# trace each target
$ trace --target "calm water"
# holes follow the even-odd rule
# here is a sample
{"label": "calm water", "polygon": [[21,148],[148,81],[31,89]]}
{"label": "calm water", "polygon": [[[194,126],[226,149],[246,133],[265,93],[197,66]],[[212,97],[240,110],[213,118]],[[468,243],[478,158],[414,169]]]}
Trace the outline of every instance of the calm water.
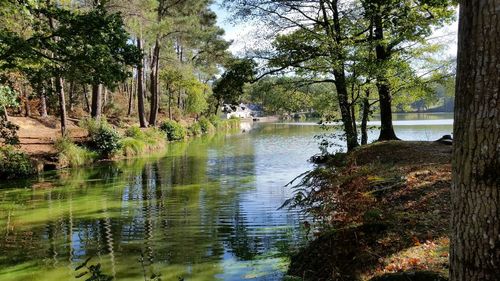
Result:
{"label": "calm water", "polygon": [[[118,280],[145,280],[144,276],[161,273],[163,280],[228,280],[279,280],[287,266],[286,254],[304,241],[300,226],[301,216],[297,211],[276,210],[292,194],[284,185],[296,176],[310,168],[306,160],[319,151],[314,136],[324,132],[312,122],[297,123],[261,124],[246,129],[246,133],[223,136],[218,135],[170,145],[165,153],[154,157],[46,174],[35,182],[0,183],[0,280],[76,280],[74,268],[87,258],[92,257],[90,264],[100,263],[105,274],[114,276]],[[407,115],[396,118],[396,130],[401,139],[432,140],[451,132],[450,115],[412,117]]]}

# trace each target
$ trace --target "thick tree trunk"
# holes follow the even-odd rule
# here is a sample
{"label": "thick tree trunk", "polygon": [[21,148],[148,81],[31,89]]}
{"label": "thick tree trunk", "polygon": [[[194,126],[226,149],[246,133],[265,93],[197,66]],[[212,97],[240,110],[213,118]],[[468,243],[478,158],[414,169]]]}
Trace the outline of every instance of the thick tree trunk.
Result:
{"label": "thick tree trunk", "polygon": [[126,92],[127,92],[129,97],[128,104],[127,116],[131,116],[133,111],[134,99],[134,87],[133,83],[134,79],[131,79],[130,86],[127,84],[125,84]]}
{"label": "thick tree trunk", "polygon": [[159,107],[159,102],[158,81],[159,59],[160,49],[159,42],[159,38],[157,37],[153,51],[151,63],[150,84],[151,82],[150,88],[151,96],[150,111],[149,126],[156,126],[157,118]]}
{"label": "thick tree trunk", "polygon": [[457,77],[455,107],[454,140],[452,172],[452,233],[450,259],[450,281],[491,281],[500,279],[500,117],[500,36],[500,2],[496,0],[483,0],[481,1],[461,1],[459,28]]}
{"label": "thick tree trunk", "polygon": [[102,113],[102,84],[95,84],[93,85],[92,86],[92,97],[91,104],[92,102],[91,109],[91,117],[94,118],[100,118]]}
{"label": "thick tree trunk", "polygon": [[374,17],[375,29],[374,31],[376,43],[375,49],[377,61],[380,69],[377,75],[377,80],[376,84],[379,96],[381,126],[380,133],[378,140],[380,141],[393,140],[398,140],[393,127],[392,116],[392,99],[390,86],[387,77],[387,73],[384,71],[387,63],[391,56],[389,51],[384,41],[383,20],[380,15],[383,13],[376,13]]}
{"label": "thick tree trunk", "polygon": [[63,80],[61,77],[57,77],[55,82],[56,86],[56,91],[58,95],[59,99],[60,122],[61,126],[61,132],[63,136],[65,135],[67,126],[67,120],[66,122],[67,117],[66,108],[66,103],[65,99],[64,88],[63,89],[64,84]]}
{"label": "thick tree trunk", "polygon": [[[140,65],[137,68],[137,87],[138,109],[138,115],[141,129],[147,127],[147,124],[145,114],[144,93],[143,71],[143,67],[144,66]],[[140,51],[142,51],[142,45],[141,38],[137,38],[137,46]]]}
{"label": "thick tree trunk", "polygon": [[41,107],[41,117],[45,118],[46,117],[48,116],[47,109],[46,94],[46,90],[44,86],[43,88],[42,86],[40,95]]}

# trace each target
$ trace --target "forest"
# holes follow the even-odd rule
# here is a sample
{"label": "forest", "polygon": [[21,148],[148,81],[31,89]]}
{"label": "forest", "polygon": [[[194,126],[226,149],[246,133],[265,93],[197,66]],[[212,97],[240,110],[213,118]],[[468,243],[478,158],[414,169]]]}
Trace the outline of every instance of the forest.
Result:
{"label": "forest", "polygon": [[[130,231],[143,238],[151,255],[146,262],[142,248],[132,253],[143,269],[132,269],[130,275],[144,274],[144,280],[158,280],[162,261],[178,274],[167,280],[199,280],[188,266],[213,264],[218,272],[203,280],[234,280],[267,278],[261,273],[243,270],[251,262],[285,258],[288,268],[268,280],[451,280],[455,281],[496,280],[500,276],[498,163],[499,125],[499,4],[497,0],[471,1],[439,0],[278,0],[1,0],[0,9],[0,226],[6,229],[5,237],[30,234],[38,241],[62,239],[57,232],[73,237],[73,219],[105,230],[105,241],[113,277],[101,275],[101,264],[87,266],[91,253],[101,255],[102,236],[79,225],[79,242],[83,249],[75,259],[71,242],[68,268],[87,269],[96,281],[118,279],[124,272],[116,272],[113,239],[124,245],[129,242],[122,216],[131,221]],[[37,221],[31,230],[14,211],[31,202],[20,196],[19,203],[6,191],[49,183],[44,199],[64,200],[63,207],[79,199],[95,213],[77,212]],[[170,233],[170,224],[191,235],[200,235],[211,245],[184,259],[181,254],[164,253],[154,229]],[[29,262],[7,241],[0,245],[0,277],[23,278],[3,271],[11,268],[8,255]],[[286,189],[273,207],[252,201],[276,194],[260,192],[275,185]],[[67,181],[72,172],[86,188],[100,188],[91,181],[106,181],[101,192],[77,193],[79,185]],[[92,206],[95,193],[119,210],[120,201],[127,210],[114,219],[106,204]],[[130,215],[127,203],[140,199],[139,215]],[[293,222],[271,222],[289,208]],[[185,211],[168,218],[161,210],[178,207]],[[184,229],[190,222],[203,229],[196,234]],[[41,275],[44,254],[34,251]],[[230,39],[225,29],[247,31]],[[309,148],[311,140],[319,140],[319,150]],[[240,266],[238,270],[226,268],[228,260]],[[283,239],[280,227],[293,229]],[[111,192],[114,181],[123,188]],[[153,248],[162,253],[155,262]],[[256,227],[253,223],[264,217],[266,221]],[[246,42],[235,50],[235,41]],[[458,39],[453,31],[458,21]],[[242,117],[236,111],[252,112]],[[58,260],[56,249],[50,258]],[[40,224],[49,224],[47,232]]]}

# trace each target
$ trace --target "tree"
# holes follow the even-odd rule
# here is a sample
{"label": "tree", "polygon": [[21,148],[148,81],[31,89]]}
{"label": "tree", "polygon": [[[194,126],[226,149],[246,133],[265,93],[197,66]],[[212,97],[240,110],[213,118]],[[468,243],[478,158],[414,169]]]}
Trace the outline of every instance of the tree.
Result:
{"label": "tree", "polygon": [[369,0],[363,2],[365,20],[369,27],[367,30],[367,40],[373,42],[378,70],[376,73],[376,85],[378,90],[380,110],[381,126],[379,141],[398,139],[394,131],[392,123],[392,93],[387,71],[394,62],[394,55],[399,52],[404,52],[411,48],[411,45],[424,42],[432,33],[433,27],[438,27],[453,18],[454,12],[454,1],[448,0],[424,0],[420,1],[380,0],[375,1]]}
{"label": "tree", "polygon": [[254,79],[256,63],[250,59],[236,59],[229,63],[226,71],[223,74],[215,83],[213,87],[213,94],[216,101],[215,104],[215,112],[216,114],[222,103],[236,104],[240,102],[241,97],[243,94],[243,88],[246,83],[250,82]]}
{"label": "tree", "polygon": [[500,273],[500,133],[499,127],[500,121],[500,71],[498,67],[500,63],[500,17],[499,2],[495,0],[484,0],[482,1],[461,1],[459,21],[458,57],[453,156],[452,173],[452,233],[450,257],[451,264],[450,271],[450,281],[489,281],[498,280]]}

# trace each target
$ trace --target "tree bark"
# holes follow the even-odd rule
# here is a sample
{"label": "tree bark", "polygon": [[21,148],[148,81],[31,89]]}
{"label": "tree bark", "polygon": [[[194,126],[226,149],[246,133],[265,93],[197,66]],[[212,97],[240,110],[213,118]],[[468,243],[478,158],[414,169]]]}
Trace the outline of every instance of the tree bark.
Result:
{"label": "tree bark", "polygon": [[29,96],[27,92],[25,90],[25,95],[24,93],[25,99],[25,117],[30,117],[31,115],[31,107],[29,99]]}
{"label": "tree bark", "polygon": [[93,85],[92,86],[92,97],[91,104],[92,102],[91,109],[91,117],[94,118],[100,118],[102,114],[102,84],[95,84]]}
{"label": "tree bark", "polygon": [[158,79],[159,61],[160,48],[159,44],[159,40],[158,36],[157,36],[152,56],[151,63],[150,84],[151,82],[150,88],[151,96],[150,111],[149,126],[156,126],[157,118],[159,107]]}
{"label": "tree bark", "polygon": [[391,57],[390,52],[384,42],[383,20],[381,17],[381,12],[374,14],[375,31],[374,29],[374,38],[376,41],[375,51],[378,64],[380,69],[377,75],[377,80],[376,84],[379,96],[381,126],[380,133],[378,140],[381,141],[392,140],[396,140],[400,139],[396,135],[393,127],[392,116],[392,97],[389,83],[385,69],[385,65],[390,58]]}
{"label": "tree bark", "polygon": [[45,87],[41,87],[40,99],[41,103],[41,117],[45,118],[46,117],[48,116],[47,110],[46,95],[46,91]]}
{"label": "tree bark", "polygon": [[[143,67],[144,66],[140,65],[137,68],[137,87],[138,109],[138,115],[141,129],[147,127],[147,124],[145,116],[144,94],[143,71]],[[140,36],[137,40],[137,45],[138,49],[142,52],[142,44]]]}
{"label": "tree bark", "polygon": [[58,93],[59,101],[60,120],[61,128],[61,132],[62,136],[64,136],[66,132],[67,123],[66,118],[67,120],[66,106],[64,90],[63,86],[64,84],[63,80],[61,77],[57,77],[56,80],[56,92]]}
{"label": "tree bark", "polygon": [[370,114],[370,103],[369,101],[370,91],[368,90],[365,91],[365,96],[363,99],[362,110],[361,131],[361,145],[366,145],[368,141],[368,138],[367,125]]}
{"label": "tree bark", "polygon": [[452,175],[452,234],[450,256],[450,281],[491,281],[500,279],[500,125],[500,2],[496,0],[482,0],[480,1],[461,1],[459,23],[458,56],[454,130]]}
{"label": "tree bark", "polygon": [[85,99],[86,107],[88,113],[91,113],[91,107],[88,96],[88,85],[83,85],[84,99]]}

